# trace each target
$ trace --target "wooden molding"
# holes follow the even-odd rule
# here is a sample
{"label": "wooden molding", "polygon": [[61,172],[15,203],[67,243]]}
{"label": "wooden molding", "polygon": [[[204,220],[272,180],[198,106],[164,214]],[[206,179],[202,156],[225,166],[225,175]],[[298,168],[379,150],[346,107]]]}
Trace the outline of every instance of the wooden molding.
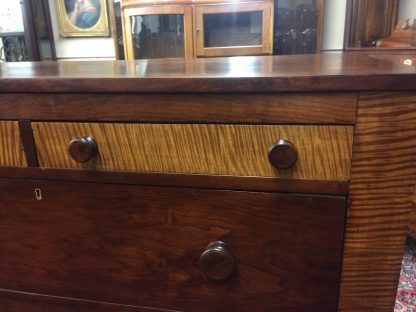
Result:
{"label": "wooden molding", "polygon": [[315,194],[328,195],[342,195],[344,196],[348,194],[349,185],[348,181],[292,179],[284,179],[214,175],[178,174],[154,173],[142,173],[111,171],[102,171],[78,169],[79,170],[31,168],[0,167],[0,178],[7,178],[63,181],[80,182],[122,184],[132,184],[162,186],[171,186],[180,187],[235,190],[271,192]]}
{"label": "wooden molding", "polygon": [[283,123],[308,124],[330,124],[353,125],[356,119],[357,100],[358,96],[356,92],[344,93],[339,92],[329,93],[311,93],[295,94],[291,93],[275,94],[205,94],[201,96],[197,94],[81,94],[2,94],[0,98],[0,119],[60,120],[87,121],[149,122],[174,123],[250,123],[266,124]]}

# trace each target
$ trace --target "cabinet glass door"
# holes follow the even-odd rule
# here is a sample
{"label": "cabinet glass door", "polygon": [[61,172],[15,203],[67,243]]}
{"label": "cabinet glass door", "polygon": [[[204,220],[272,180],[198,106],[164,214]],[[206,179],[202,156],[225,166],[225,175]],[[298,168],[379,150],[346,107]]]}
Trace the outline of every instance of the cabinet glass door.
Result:
{"label": "cabinet glass door", "polygon": [[129,11],[125,16],[127,45],[126,50],[127,59],[149,59],[172,58],[179,58],[192,57],[192,50],[189,50],[186,40],[191,40],[191,36],[187,32],[187,26],[190,32],[191,26],[187,19],[184,8],[163,9],[157,8],[137,8]]}
{"label": "cabinet glass door", "polygon": [[218,5],[202,6],[196,7],[195,26],[197,45],[197,56],[219,56],[257,54],[267,54],[271,53],[270,37],[271,11],[270,3],[253,3],[251,4],[240,4]]}
{"label": "cabinet glass door", "polygon": [[204,47],[218,47],[241,46],[257,46],[262,44],[262,11],[256,11],[252,12],[217,13],[203,14],[204,34]]}
{"label": "cabinet glass door", "polygon": [[274,47],[274,54],[307,54],[319,52],[321,40],[322,16],[323,0],[278,0],[275,9],[275,24]]}

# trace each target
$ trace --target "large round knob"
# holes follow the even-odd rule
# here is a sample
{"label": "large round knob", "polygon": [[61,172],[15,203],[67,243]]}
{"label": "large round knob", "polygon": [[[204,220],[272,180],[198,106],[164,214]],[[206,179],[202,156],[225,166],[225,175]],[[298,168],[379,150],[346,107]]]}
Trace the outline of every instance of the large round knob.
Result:
{"label": "large round knob", "polygon": [[234,254],[232,248],[226,243],[221,241],[217,241],[209,244],[201,255],[199,261],[199,266],[206,276],[211,279],[216,280],[222,280],[226,279],[232,275],[235,270],[235,261]]}
{"label": "large round knob", "polygon": [[68,148],[69,153],[72,159],[74,159],[76,162],[83,163],[87,162],[96,157],[98,153],[98,146],[96,141],[93,137],[85,136],[81,138],[75,138],[70,141]]}
{"label": "large round knob", "polygon": [[287,169],[291,168],[296,164],[298,156],[295,146],[289,141],[282,139],[280,139],[270,147],[268,154],[268,159],[272,166],[278,169]]}

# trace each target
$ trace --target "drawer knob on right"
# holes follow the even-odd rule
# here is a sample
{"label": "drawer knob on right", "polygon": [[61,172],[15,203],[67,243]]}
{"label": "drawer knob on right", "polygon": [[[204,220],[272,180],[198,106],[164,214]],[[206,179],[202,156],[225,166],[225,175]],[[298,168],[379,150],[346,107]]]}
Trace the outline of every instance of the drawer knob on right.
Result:
{"label": "drawer knob on right", "polygon": [[209,244],[201,255],[199,261],[199,267],[204,273],[207,277],[213,280],[224,280],[230,277],[234,273],[235,269],[235,261],[234,254],[232,248],[226,243],[221,241],[217,241]]}
{"label": "drawer knob on right", "polygon": [[96,157],[98,154],[98,145],[96,141],[93,137],[87,136],[79,138],[75,138],[70,141],[68,148],[69,153],[72,159],[80,163],[85,163]]}
{"label": "drawer knob on right", "polygon": [[270,147],[268,154],[268,158],[271,165],[277,169],[289,169],[293,167],[296,163],[298,158],[298,154],[296,149],[294,145],[289,140],[280,139]]}

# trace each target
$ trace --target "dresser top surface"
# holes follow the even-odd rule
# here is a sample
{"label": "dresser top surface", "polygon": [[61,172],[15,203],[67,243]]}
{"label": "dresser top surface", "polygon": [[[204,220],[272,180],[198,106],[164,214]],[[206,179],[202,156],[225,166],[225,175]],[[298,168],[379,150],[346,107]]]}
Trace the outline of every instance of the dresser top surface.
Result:
{"label": "dresser top surface", "polygon": [[404,90],[416,90],[416,67],[374,58],[356,53],[328,53],[324,54],[285,56],[262,56],[196,59],[186,60],[178,59],[131,61],[93,61],[4,63],[0,67],[0,92],[32,93],[47,92],[210,92],[276,92],[321,91]]}

